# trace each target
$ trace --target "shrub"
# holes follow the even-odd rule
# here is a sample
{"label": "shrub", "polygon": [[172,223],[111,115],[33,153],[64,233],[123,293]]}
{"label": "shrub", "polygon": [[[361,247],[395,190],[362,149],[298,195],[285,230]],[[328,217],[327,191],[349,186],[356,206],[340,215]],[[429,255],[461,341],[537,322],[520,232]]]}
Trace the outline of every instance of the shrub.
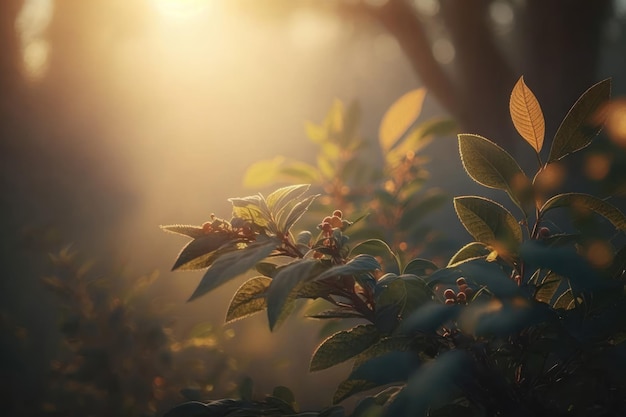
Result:
{"label": "shrub", "polygon": [[[453,199],[457,216],[474,240],[457,251],[444,268],[420,257],[406,262],[381,239],[365,239],[353,242],[348,237],[356,224],[346,218],[349,212],[331,210],[319,217],[317,230],[294,233],[294,227],[318,195],[307,195],[309,185],[284,186],[265,197],[260,194],[230,200],[234,209],[230,221],[213,216],[204,226],[164,225],[165,230],[191,237],[174,264],[174,269],[207,269],[190,300],[195,299],[249,270],[254,269],[259,274],[242,284],[233,297],[225,320],[232,321],[266,310],[270,329],[276,329],[292,311],[300,299],[323,299],[329,308],[313,316],[319,319],[359,319],[358,325],[331,335],[318,346],[311,359],[310,371],[319,371],[348,360],[355,361],[351,372],[335,391],[334,404],[365,390],[372,394],[361,399],[351,416],[505,416],[554,415],[593,416],[626,414],[626,315],[625,284],[626,248],[623,241],[626,215],[603,198],[573,192],[551,195],[550,171],[561,159],[588,146],[601,129],[601,124],[590,124],[601,105],[609,99],[610,80],[593,85],[576,102],[557,130],[546,159],[543,149],[545,135],[544,120],[539,103],[521,77],[511,93],[510,111],[515,128],[536,153],[537,170],[531,181],[511,155],[490,140],[473,134],[458,135],[460,154],[465,170],[478,184],[505,191],[519,215],[492,200],[477,196],[461,196]],[[292,394],[284,387],[264,399],[249,398],[188,403],[172,409],[167,416],[297,415]],[[320,412],[300,415],[343,416],[344,409],[335,405]]]}

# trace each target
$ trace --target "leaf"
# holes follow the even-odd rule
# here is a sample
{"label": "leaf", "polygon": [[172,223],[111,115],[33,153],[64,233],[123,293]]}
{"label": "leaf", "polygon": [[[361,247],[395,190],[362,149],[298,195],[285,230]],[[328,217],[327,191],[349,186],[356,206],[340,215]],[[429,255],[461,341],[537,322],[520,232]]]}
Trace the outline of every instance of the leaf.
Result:
{"label": "leaf", "polygon": [[247,281],[241,285],[234,295],[230,303],[227,313],[225,321],[227,323],[249,316],[266,308],[265,293],[273,279],[262,276],[257,276]]}
{"label": "leaf", "polygon": [[281,156],[278,156],[269,160],[263,160],[252,163],[246,170],[244,175],[243,182],[244,186],[248,188],[257,188],[273,184],[283,179],[281,176],[281,169],[285,162],[285,158]]}
{"label": "leaf", "polygon": [[350,256],[353,257],[359,254],[369,254],[378,257],[382,260],[381,269],[387,272],[399,271],[399,265],[400,263],[397,256],[385,242],[379,239],[369,239],[355,245],[350,251]]}
{"label": "leaf", "polygon": [[556,309],[565,309],[569,310],[573,308],[574,306],[573,301],[574,303],[574,297],[572,293],[571,289],[569,289],[566,291],[558,297],[554,304],[553,308]]}
{"label": "leaf", "polygon": [[341,382],[335,392],[332,401],[334,405],[353,395],[379,386],[379,385],[374,382],[365,380],[348,379]]}
{"label": "leaf", "polygon": [[526,85],[522,76],[513,88],[510,99],[509,106],[511,117],[514,125],[519,134],[531,145],[535,151],[539,154],[543,145],[545,134],[545,120],[541,108],[537,99],[531,90]]}
{"label": "leaf", "polygon": [[385,159],[389,165],[394,166],[406,156],[410,153],[417,153],[431,142],[434,136],[451,136],[456,133],[458,126],[454,120],[446,118],[433,118],[417,125],[406,134],[403,140],[399,141],[396,146],[387,153]]}
{"label": "leaf", "polygon": [[274,238],[269,238],[265,241],[254,243],[243,249],[227,253],[217,258],[208,269],[189,300],[189,302],[201,296],[254,267],[256,263],[270,255],[272,252],[281,242]]}
{"label": "leaf", "polygon": [[363,318],[363,315],[354,310],[350,308],[338,308],[324,311],[310,315],[306,316],[310,318],[323,319],[348,318]]}
{"label": "leaf", "polygon": [[382,269],[377,260],[373,256],[365,254],[360,254],[343,265],[338,265],[330,268],[316,278],[318,280],[322,280],[333,276],[346,275],[351,275],[360,273],[373,271]]}
{"label": "leaf", "polygon": [[305,193],[310,188],[310,184],[300,184],[280,188],[269,194],[266,198],[267,205],[271,213],[275,215],[279,213],[291,200],[299,197]]}
{"label": "leaf", "polygon": [[408,335],[413,335],[417,333],[431,333],[437,330],[446,322],[454,318],[460,313],[457,305],[447,305],[431,302],[423,305],[417,309],[404,320],[400,323],[399,334]]}
{"label": "leaf", "polygon": [[190,237],[195,239],[200,237],[205,234],[202,227],[198,226],[174,224],[176,225],[161,225],[160,228],[165,231],[172,233]]}
{"label": "leaf", "polygon": [[277,386],[273,389],[272,396],[280,399],[286,403],[293,407],[295,404],[295,397],[292,391],[288,388],[284,386]]}
{"label": "leaf", "polygon": [[319,196],[319,194],[309,196],[303,200],[295,204],[287,216],[283,224],[280,224],[281,232],[287,233],[291,228],[302,216],[306,212],[313,201],[313,200]]}
{"label": "leaf", "polygon": [[559,127],[552,143],[548,160],[548,163],[559,160],[567,155],[575,152],[588,146],[601,129],[601,123],[592,127],[594,115],[596,116],[601,107],[610,98],[611,82],[609,78],[594,85],[584,92],[572,107]]}
{"label": "leaf", "polygon": [[310,365],[310,371],[316,371],[325,369],[345,361],[359,354],[378,341],[380,337],[379,333],[375,326],[371,325],[359,325],[351,329],[338,332],[323,341],[313,354]]}
{"label": "leaf", "polygon": [[559,288],[563,282],[563,278],[557,274],[550,272],[546,276],[541,284],[537,288],[535,295],[535,299],[540,302],[544,303],[549,304]]}
{"label": "leaf", "polygon": [[264,227],[268,226],[270,219],[270,214],[261,195],[254,195],[241,198],[229,198],[228,201],[233,205],[233,217],[237,217],[251,222],[259,226]]}
{"label": "leaf", "polygon": [[171,270],[193,270],[205,268],[211,264],[212,260],[212,254],[219,249],[230,243],[234,245],[237,241],[225,234],[214,233],[201,236],[189,242],[180,252]]}
{"label": "leaf", "polygon": [[503,242],[508,250],[514,245],[522,242],[522,231],[520,226],[510,212],[500,205],[486,198],[471,196],[454,198],[454,207],[461,222],[468,232],[473,236],[476,241],[482,242],[488,245],[496,245]]}
{"label": "leaf", "polygon": [[464,167],[469,176],[478,183],[486,187],[505,190],[519,207],[528,199],[527,195],[531,183],[514,158],[503,149],[491,141],[481,136],[469,134],[458,134],[460,156]]}
{"label": "leaf", "polygon": [[591,195],[578,193],[567,193],[557,195],[549,199],[540,209],[540,216],[552,209],[562,207],[570,207],[574,209],[582,209],[592,211],[604,217],[614,225],[618,230],[626,231],[626,217],[619,209],[603,200]]}
{"label": "leaf", "polygon": [[383,117],[379,129],[379,143],[384,154],[391,149],[408,129],[415,121],[421,113],[422,107],[426,92],[422,87],[411,91],[405,94],[392,104]]}
{"label": "leaf", "polygon": [[429,260],[419,258],[415,258],[406,265],[403,270],[403,274],[412,274],[418,276],[424,276],[429,274],[440,268],[436,264]]}
{"label": "leaf", "polygon": [[484,243],[480,242],[472,242],[459,249],[453,256],[448,263],[447,267],[452,267],[457,265],[462,262],[484,256],[488,256],[489,252]]}
{"label": "leaf", "polygon": [[299,285],[310,280],[312,271],[316,265],[320,265],[320,261],[309,259],[297,260],[281,269],[273,279],[267,291],[267,295],[266,299],[267,305],[267,311],[270,330],[273,330],[280,319],[290,298],[294,297],[294,293],[299,287]]}

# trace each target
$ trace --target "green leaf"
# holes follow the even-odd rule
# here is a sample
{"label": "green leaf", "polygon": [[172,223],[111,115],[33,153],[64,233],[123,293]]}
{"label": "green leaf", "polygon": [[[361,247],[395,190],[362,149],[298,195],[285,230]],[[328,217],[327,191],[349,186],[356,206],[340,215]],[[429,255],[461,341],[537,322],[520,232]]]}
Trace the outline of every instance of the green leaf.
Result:
{"label": "green leaf", "polygon": [[254,267],[256,263],[270,255],[280,244],[280,240],[273,238],[267,238],[267,240],[256,242],[243,249],[227,253],[217,258],[208,269],[189,300],[189,302],[201,296]]}
{"label": "green leaf", "polygon": [[405,135],[404,139],[399,141],[396,146],[387,153],[385,158],[388,164],[395,167],[408,153],[417,153],[431,142],[434,136],[451,136],[457,131],[458,126],[454,120],[446,118],[434,118],[421,123],[412,129]]}
{"label": "green leaf", "polygon": [[225,320],[228,323],[246,317],[263,310],[267,307],[265,298],[265,294],[273,279],[262,276],[257,276],[247,281],[241,285],[234,295],[230,303]]}
{"label": "green leaf", "polygon": [[300,184],[280,188],[269,194],[266,198],[266,202],[269,209],[272,214],[276,215],[293,199],[295,199],[301,196],[310,188],[310,184]]}
{"label": "green leaf", "polygon": [[545,123],[544,116],[538,101],[532,91],[525,85],[523,77],[520,77],[513,89],[511,94],[509,106],[511,117],[514,125],[519,134],[530,144],[537,154],[539,154],[543,145],[545,134]]}
{"label": "green leaf", "polygon": [[308,183],[319,183],[321,179],[319,172],[316,167],[310,164],[298,161],[287,161],[280,169],[280,174],[287,180]]}
{"label": "green leaf", "polygon": [[453,256],[448,263],[447,267],[452,267],[457,265],[462,262],[484,256],[487,256],[490,252],[485,246],[485,244],[481,242],[472,242],[459,249]]}
{"label": "green leaf", "polygon": [[292,391],[288,388],[284,386],[277,386],[273,389],[272,396],[280,399],[286,403],[293,407],[295,404],[295,397]]}
{"label": "green leaf", "polygon": [[403,336],[392,336],[383,338],[355,357],[354,370],[364,363],[371,359],[393,351],[407,351],[411,349],[411,343],[415,338]]}
{"label": "green leaf", "polygon": [[531,183],[514,158],[503,149],[486,138],[477,135],[467,134],[458,135],[461,160],[466,171],[473,180],[484,186],[506,191],[516,204],[521,207],[528,198],[527,194]]}
{"label": "green leaf", "polygon": [[476,241],[484,243],[488,245],[499,246],[498,243],[504,243],[506,249],[511,249],[514,245],[522,242],[522,231],[520,226],[510,212],[500,205],[486,198],[471,196],[454,198],[454,207],[461,222],[468,232],[473,236]]}
{"label": "green leaf", "polygon": [[248,188],[258,188],[273,184],[281,180],[281,169],[285,162],[285,158],[281,156],[278,156],[269,160],[263,160],[252,163],[246,170],[243,180],[244,186]]}
{"label": "green leaf", "polygon": [[310,366],[310,371],[316,371],[325,369],[345,361],[359,354],[378,341],[380,335],[376,327],[372,325],[359,325],[351,329],[338,332],[323,341],[313,354]]}
{"label": "green leaf", "polygon": [[594,123],[594,119],[603,104],[610,99],[611,80],[607,79],[595,84],[582,94],[570,110],[559,127],[552,143],[548,160],[548,163],[556,161],[589,145],[593,139],[601,129],[601,124]]}
{"label": "green leaf", "polygon": [[365,254],[359,254],[345,264],[332,267],[317,277],[318,280],[322,280],[333,276],[346,275],[351,275],[360,273],[373,271],[381,269],[381,267],[377,260],[373,256]]}
{"label": "green leaf", "polygon": [[418,88],[405,94],[392,104],[383,117],[379,129],[379,143],[384,154],[391,149],[419,116],[421,112],[426,90],[422,88]]}
{"label": "green leaf", "polygon": [[369,239],[355,245],[350,251],[349,256],[354,257],[360,254],[366,254],[378,257],[382,260],[381,269],[387,272],[399,271],[400,262],[397,256],[385,242],[379,239]]}
{"label": "green leaf", "polygon": [[189,242],[180,252],[171,270],[194,270],[206,268],[212,263],[214,254],[218,249],[223,248],[229,244],[234,245],[237,241],[225,234],[217,233],[210,234],[201,236]]}
{"label": "green leaf", "polygon": [[312,142],[317,144],[321,144],[328,140],[328,132],[326,127],[322,125],[318,125],[307,121],[305,124],[305,129],[306,135]]}
{"label": "green leaf", "polygon": [[228,201],[233,205],[233,217],[237,217],[251,222],[262,227],[267,227],[271,219],[270,216],[269,210],[262,196],[258,195],[254,195],[241,198],[229,198]]}
{"label": "green leaf", "polygon": [[412,274],[418,276],[423,276],[428,275],[433,272],[439,268],[436,264],[429,260],[419,258],[415,258],[406,265],[403,270],[403,274]]}
{"label": "green leaf", "polygon": [[297,260],[281,269],[273,279],[267,291],[267,311],[270,330],[273,330],[276,325],[283,316],[286,304],[288,304],[289,300],[294,298],[301,284],[305,283],[312,278],[312,273],[317,265],[320,265],[320,261],[309,259]]}
{"label": "green leaf", "polygon": [[307,197],[293,206],[293,207],[287,216],[283,225],[281,220],[281,232],[287,233],[293,226],[302,216],[306,212],[313,201],[313,200],[319,196],[319,194],[315,194]]}
{"label": "green leaf", "polygon": [[614,225],[618,230],[626,231],[626,217],[621,211],[611,204],[592,195],[576,193],[566,193],[557,195],[549,199],[540,209],[540,216],[542,216],[548,211],[555,208],[564,207],[570,207],[576,210],[590,210],[604,217]]}
{"label": "green leaf", "polygon": [[198,226],[174,224],[176,225],[161,225],[160,228],[165,231],[193,238],[199,238],[205,234],[202,227]]}
{"label": "green leaf", "polygon": [[379,386],[379,384],[371,381],[363,380],[347,379],[349,380],[342,381],[336,390],[333,396],[333,404],[336,404],[353,395]]}

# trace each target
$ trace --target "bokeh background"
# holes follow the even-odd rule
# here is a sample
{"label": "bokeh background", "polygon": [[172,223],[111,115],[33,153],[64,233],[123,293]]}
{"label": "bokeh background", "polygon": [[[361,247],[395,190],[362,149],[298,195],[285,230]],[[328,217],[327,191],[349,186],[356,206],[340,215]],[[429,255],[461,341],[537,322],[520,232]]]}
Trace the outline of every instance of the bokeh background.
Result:
{"label": "bokeh background", "polygon": [[[424,85],[429,91],[423,115],[449,115],[457,120],[462,130],[490,137],[523,159],[533,156],[515,136],[507,114],[510,89],[521,74],[544,107],[549,137],[576,98],[593,83],[612,76],[614,98],[626,93],[626,2],[620,0],[576,1],[554,0],[343,0],[7,0],[0,3],[0,251],[1,266],[0,294],[3,328],[1,397],[11,413],[37,415],[48,402],[49,365],[63,350],[58,299],[41,285],[41,277],[51,273],[49,254],[68,246],[82,259],[93,260],[92,274],[111,278],[113,293],[132,278],[158,271],[159,277],[144,296],[175,321],[175,332],[182,334],[200,323],[210,322],[219,328],[238,281],[192,303],[185,303],[202,274],[168,271],[184,240],[159,231],[158,224],[202,224],[212,212],[227,219],[231,212],[226,198],[257,193],[241,185],[246,166],[279,154],[309,161],[316,149],[305,137],[304,122],[321,122],[334,99],[360,102],[363,116],[359,129],[366,138],[377,140],[378,125],[386,108],[405,92]],[[320,323],[292,319],[275,334],[270,334],[263,314],[232,324],[220,344],[230,357],[233,382],[250,375],[260,396],[279,384],[291,387],[304,409],[328,405],[334,388],[347,371],[345,367],[308,375],[307,362],[319,338]],[[483,192],[469,182],[460,165],[455,137],[437,139],[427,150],[432,185],[445,188],[450,194]],[[624,133],[622,106],[616,105],[614,137],[579,166],[604,166],[594,180],[604,179],[617,159]],[[462,244],[469,238],[451,221],[452,205],[431,219],[437,227]],[[232,389],[231,385],[213,390],[218,397]],[[585,169],[571,169],[569,174],[576,179]]]}

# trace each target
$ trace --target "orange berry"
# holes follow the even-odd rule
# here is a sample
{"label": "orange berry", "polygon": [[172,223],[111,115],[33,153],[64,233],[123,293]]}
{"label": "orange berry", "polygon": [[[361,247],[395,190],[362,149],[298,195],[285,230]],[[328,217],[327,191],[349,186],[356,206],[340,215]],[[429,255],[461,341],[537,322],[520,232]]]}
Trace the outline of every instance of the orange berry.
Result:
{"label": "orange berry", "polygon": [[326,216],[322,221],[322,223],[330,223],[332,219],[332,217],[330,216]]}
{"label": "orange berry", "polygon": [[333,228],[339,228],[343,226],[342,221],[340,217],[334,216],[333,216],[330,221],[330,225],[331,224]]}
{"label": "orange berry", "polygon": [[467,285],[466,281],[464,277],[459,277],[456,281],[457,286],[466,285]]}
{"label": "orange berry", "polygon": [[460,292],[464,292],[468,289],[468,285],[466,284],[462,284],[458,286]]}
{"label": "orange berry", "polygon": [[343,214],[341,210],[336,210],[333,212],[333,216],[337,217],[341,219],[343,216]]}
{"label": "orange berry", "polygon": [[466,293],[464,292],[459,292],[457,295],[457,300],[461,303],[465,303],[467,299],[466,298]]}
{"label": "orange berry", "polygon": [[457,302],[453,299],[446,299],[445,302],[446,305],[451,305],[456,303]]}
{"label": "orange berry", "polygon": [[212,230],[212,226],[211,222],[206,222],[202,224],[202,228],[203,232],[208,233]]}
{"label": "orange berry", "polygon": [[444,297],[447,299],[455,299],[456,297],[454,290],[450,289],[446,289],[444,292]]}

